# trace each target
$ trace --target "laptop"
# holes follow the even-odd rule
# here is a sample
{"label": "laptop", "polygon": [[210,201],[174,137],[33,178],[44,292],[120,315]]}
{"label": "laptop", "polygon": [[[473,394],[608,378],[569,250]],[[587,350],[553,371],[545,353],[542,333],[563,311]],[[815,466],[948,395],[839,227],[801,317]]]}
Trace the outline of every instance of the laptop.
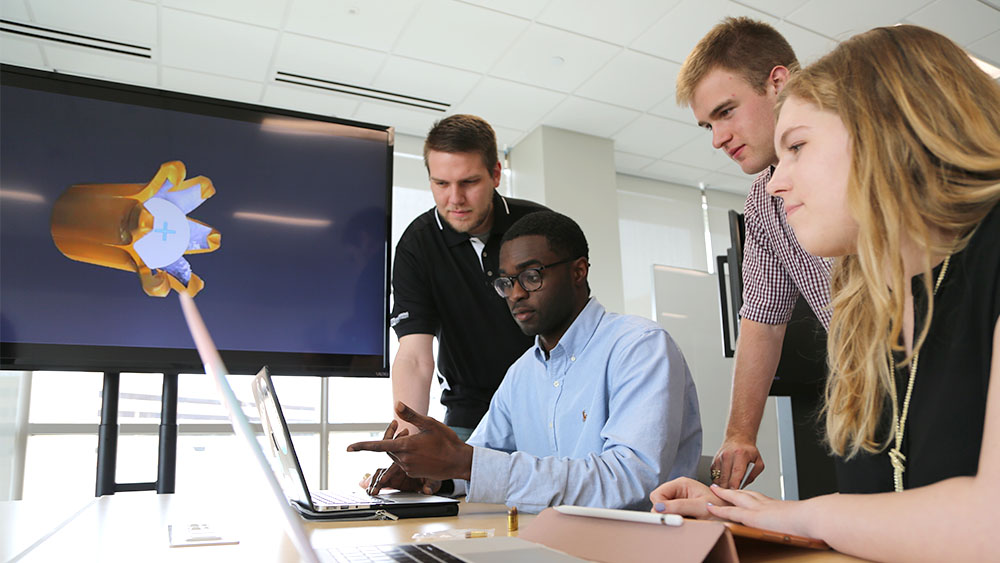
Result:
{"label": "laptop", "polygon": [[236,435],[254,459],[268,486],[269,495],[275,502],[275,509],[281,512],[286,532],[302,559],[309,563],[337,561],[415,561],[473,563],[497,563],[509,561],[522,561],[526,563],[564,563],[582,560],[544,546],[514,537],[499,537],[476,539],[453,540],[434,544],[404,544],[332,548],[328,550],[316,550],[311,545],[302,520],[292,508],[295,504],[290,502],[255,436],[251,426],[226,378],[228,373],[192,298],[183,293],[179,293],[183,312],[207,374],[211,376],[221,397]]}
{"label": "laptop", "polygon": [[266,439],[270,446],[272,469],[279,477],[283,490],[291,503],[304,517],[312,519],[373,518],[397,518],[456,515],[458,511],[458,500],[450,498],[407,492],[395,492],[378,495],[369,495],[359,488],[355,490],[323,490],[310,492],[292,442],[291,435],[267,366],[261,369],[253,380],[252,389]]}

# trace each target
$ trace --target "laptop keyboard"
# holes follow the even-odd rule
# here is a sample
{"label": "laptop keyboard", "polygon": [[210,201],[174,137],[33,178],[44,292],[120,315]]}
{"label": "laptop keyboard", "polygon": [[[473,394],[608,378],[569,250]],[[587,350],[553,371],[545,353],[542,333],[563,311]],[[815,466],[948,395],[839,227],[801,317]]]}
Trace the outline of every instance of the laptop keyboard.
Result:
{"label": "laptop keyboard", "polygon": [[331,491],[313,491],[311,495],[315,504],[324,505],[343,505],[352,507],[357,505],[390,504],[397,502],[391,499],[368,495],[363,493],[344,494]]}
{"label": "laptop keyboard", "polygon": [[396,562],[465,563],[464,559],[459,558],[444,551],[440,548],[432,544],[401,544],[399,545],[365,546],[355,547],[330,548],[325,552],[331,558],[323,558],[327,561],[339,563]]}

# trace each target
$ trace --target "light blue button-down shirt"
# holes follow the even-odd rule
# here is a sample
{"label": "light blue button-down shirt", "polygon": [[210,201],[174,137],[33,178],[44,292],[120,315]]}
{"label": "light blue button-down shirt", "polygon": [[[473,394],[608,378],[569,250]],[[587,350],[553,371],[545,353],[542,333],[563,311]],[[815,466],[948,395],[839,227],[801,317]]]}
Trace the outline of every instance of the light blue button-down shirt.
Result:
{"label": "light blue button-down shirt", "polygon": [[610,314],[593,297],[546,358],[539,341],[510,367],[486,414],[467,443],[475,447],[467,497],[468,502],[504,503],[525,512],[537,512],[547,507],[564,504],[649,510],[648,493],[662,482],[681,476],[693,476],[701,453],[702,434],[696,390],[684,358],[669,334],[654,322],[637,316]]}

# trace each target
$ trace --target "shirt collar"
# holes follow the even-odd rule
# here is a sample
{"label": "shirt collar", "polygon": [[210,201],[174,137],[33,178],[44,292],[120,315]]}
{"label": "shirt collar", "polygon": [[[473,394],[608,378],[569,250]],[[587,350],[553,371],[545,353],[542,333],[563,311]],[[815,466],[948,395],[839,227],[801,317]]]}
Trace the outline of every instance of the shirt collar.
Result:
{"label": "shirt collar", "polygon": [[[509,228],[512,223],[509,208],[506,199],[494,189],[493,200],[493,224],[490,231],[491,234],[503,234]],[[454,230],[447,222],[442,220],[439,213],[436,208],[433,211],[438,226],[441,231],[445,241],[448,246],[455,246],[469,240],[470,235],[466,233],[460,233]]]}
{"label": "shirt collar", "polygon": [[[593,337],[606,311],[603,307],[594,297],[590,297],[586,305],[563,335],[550,353],[550,357],[561,349],[564,354],[575,357],[580,355]],[[545,362],[545,355],[539,335],[535,337],[534,353],[536,358],[541,361]]]}

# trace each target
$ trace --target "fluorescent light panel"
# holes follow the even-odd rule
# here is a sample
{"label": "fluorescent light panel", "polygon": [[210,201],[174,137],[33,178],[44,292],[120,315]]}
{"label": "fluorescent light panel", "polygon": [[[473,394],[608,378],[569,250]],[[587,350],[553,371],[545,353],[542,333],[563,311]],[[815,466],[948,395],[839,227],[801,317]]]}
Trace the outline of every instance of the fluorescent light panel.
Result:
{"label": "fluorescent light panel", "polygon": [[328,219],[305,218],[253,212],[238,211],[233,214],[235,218],[279,224],[302,227],[322,228],[329,227],[333,222]]}

